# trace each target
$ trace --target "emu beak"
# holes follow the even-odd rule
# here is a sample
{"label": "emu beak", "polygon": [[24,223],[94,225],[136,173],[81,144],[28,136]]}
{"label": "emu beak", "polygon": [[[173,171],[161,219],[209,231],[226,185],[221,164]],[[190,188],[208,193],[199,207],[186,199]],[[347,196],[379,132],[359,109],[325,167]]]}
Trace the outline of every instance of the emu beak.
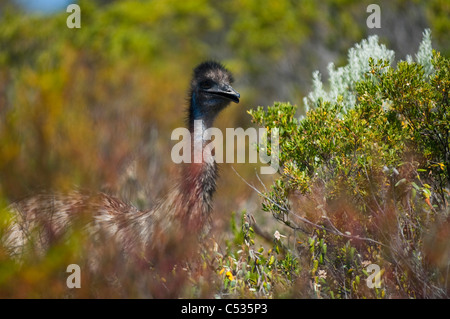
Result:
{"label": "emu beak", "polygon": [[203,90],[208,93],[224,97],[236,103],[239,103],[240,94],[229,85],[227,84],[223,84],[219,85],[215,85],[210,88]]}

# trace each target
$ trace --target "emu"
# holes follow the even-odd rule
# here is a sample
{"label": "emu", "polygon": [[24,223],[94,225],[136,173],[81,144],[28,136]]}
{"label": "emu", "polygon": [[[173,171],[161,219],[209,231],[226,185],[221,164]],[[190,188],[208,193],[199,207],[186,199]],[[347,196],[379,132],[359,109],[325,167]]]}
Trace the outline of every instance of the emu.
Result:
{"label": "emu", "polygon": [[[149,210],[141,211],[129,204],[115,197],[102,193],[93,194],[80,191],[74,191],[68,194],[58,193],[41,193],[14,203],[9,207],[15,217],[3,239],[4,245],[12,255],[20,256],[26,252],[31,235],[33,238],[33,245],[40,251],[45,251],[55,239],[61,238],[79,216],[88,216],[84,228],[94,239],[102,235],[108,242],[112,240],[126,255],[143,256],[154,259],[163,254],[173,254],[175,259],[182,254],[176,252],[175,246],[180,250],[184,249],[182,243],[195,241],[209,223],[212,206],[212,198],[215,191],[218,174],[217,165],[211,153],[206,151],[207,143],[203,141],[202,158],[201,164],[192,161],[181,168],[180,178],[175,187]],[[200,64],[194,69],[190,87],[187,125],[191,133],[192,142],[201,137],[193,135],[193,122],[200,119],[203,129],[211,127],[215,118],[230,102],[239,103],[240,94],[232,88],[233,76],[222,64],[212,61],[207,61]]]}

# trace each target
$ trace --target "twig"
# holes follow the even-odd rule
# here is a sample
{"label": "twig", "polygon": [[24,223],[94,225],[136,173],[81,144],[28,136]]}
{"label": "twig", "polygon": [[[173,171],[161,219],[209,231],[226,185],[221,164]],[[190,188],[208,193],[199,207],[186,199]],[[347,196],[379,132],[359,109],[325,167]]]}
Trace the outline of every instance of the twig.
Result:
{"label": "twig", "polygon": [[[259,181],[264,188],[264,189],[267,193],[267,189],[265,185],[262,181],[259,175],[256,170],[255,168],[255,173]],[[234,168],[233,169],[234,171]]]}
{"label": "twig", "polygon": [[[329,218],[325,217],[333,228],[333,229],[328,228],[317,224],[305,218],[294,213],[289,209],[280,205],[280,204],[274,201],[254,186],[248,182],[232,167],[233,171],[251,188],[255,191],[266,200],[278,207],[281,210],[286,213],[293,215],[301,221],[314,227],[319,229],[324,230],[333,234],[347,238],[357,240],[369,241],[382,246],[387,247],[388,246],[376,240],[370,238],[362,237],[344,233],[340,231],[334,226]],[[302,230],[300,227],[287,225],[288,226],[295,230]]]}

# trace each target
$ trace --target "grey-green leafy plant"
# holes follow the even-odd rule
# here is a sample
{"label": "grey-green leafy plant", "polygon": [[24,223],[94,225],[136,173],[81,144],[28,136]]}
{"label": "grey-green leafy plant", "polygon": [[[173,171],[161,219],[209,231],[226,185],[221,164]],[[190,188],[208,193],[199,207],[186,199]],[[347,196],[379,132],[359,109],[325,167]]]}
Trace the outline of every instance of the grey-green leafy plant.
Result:
{"label": "grey-green leafy plant", "polygon": [[[379,43],[378,36],[373,35],[357,44],[349,50],[348,54],[347,65],[336,68],[333,62],[328,65],[328,71],[329,75],[328,84],[328,89],[324,89],[324,84],[321,79],[321,75],[319,71],[313,72],[313,89],[303,101],[307,111],[316,105],[320,99],[325,102],[336,102],[340,96],[343,100],[343,113],[356,105],[356,99],[355,84],[363,79],[365,74],[370,70],[369,59],[376,61],[380,60],[387,61],[391,66],[394,61],[395,55],[394,51],[387,49],[385,45]],[[431,31],[427,28],[423,34],[423,38],[420,44],[416,57],[416,62],[424,67],[424,76],[429,76],[433,73],[431,35]],[[407,62],[413,63],[411,56],[407,56]]]}
{"label": "grey-green leafy plant", "polygon": [[[300,254],[299,265],[306,272],[299,276],[310,276],[314,296],[331,298],[444,297],[450,296],[450,283],[448,275],[450,250],[450,222],[448,218],[450,194],[450,108],[448,96],[450,85],[450,60],[439,53],[431,51],[430,33],[426,31],[415,62],[410,58],[393,66],[393,54],[372,37],[350,50],[348,65],[331,72],[330,89],[326,92],[316,72],[314,80],[314,90],[305,100],[306,104],[312,106],[304,117],[299,119],[295,116],[297,108],[289,103],[277,103],[266,109],[260,107],[250,112],[254,122],[270,131],[276,127],[280,132],[280,176],[263,195],[262,210],[271,213],[276,219],[295,231],[296,239],[309,254]],[[369,276],[363,266],[371,263],[379,265],[384,275],[381,288],[372,291],[360,283]],[[377,51],[379,56],[373,57],[369,49]],[[326,244],[326,253],[318,248]]]}

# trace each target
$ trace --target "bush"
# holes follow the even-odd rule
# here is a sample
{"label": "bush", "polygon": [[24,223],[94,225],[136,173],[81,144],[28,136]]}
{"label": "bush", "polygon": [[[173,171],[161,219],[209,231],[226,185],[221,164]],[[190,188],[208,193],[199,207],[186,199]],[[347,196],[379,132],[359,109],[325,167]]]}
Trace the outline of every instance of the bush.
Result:
{"label": "bush", "polygon": [[[294,247],[288,251],[297,260],[294,273],[301,282],[306,275],[309,279],[303,288],[311,296],[334,298],[448,297],[450,293],[448,270],[450,266],[449,168],[449,110],[448,91],[450,87],[450,60],[436,52],[431,53],[430,34],[426,31],[415,63],[410,57],[394,66],[387,49],[374,50],[378,45],[373,37],[352,49],[349,56],[367,57],[367,61],[349,59],[349,64],[336,72],[331,68],[329,93],[323,89],[318,74],[314,75],[314,92],[304,101],[310,108],[305,117],[296,118],[297,107],[287,103],[277,103],[266,109],[260,107],[249,112],[254,122],[270,131],[275,128],[280,129],[280,175],[269,191],[263,192],[263,209],[294,231]],[[370,288],[365,282],[371,274],[367,267],[373,263],[380,267],[381,285],[377,288]],[[381,56],[371,56],[371,52],[382,52]]]}

